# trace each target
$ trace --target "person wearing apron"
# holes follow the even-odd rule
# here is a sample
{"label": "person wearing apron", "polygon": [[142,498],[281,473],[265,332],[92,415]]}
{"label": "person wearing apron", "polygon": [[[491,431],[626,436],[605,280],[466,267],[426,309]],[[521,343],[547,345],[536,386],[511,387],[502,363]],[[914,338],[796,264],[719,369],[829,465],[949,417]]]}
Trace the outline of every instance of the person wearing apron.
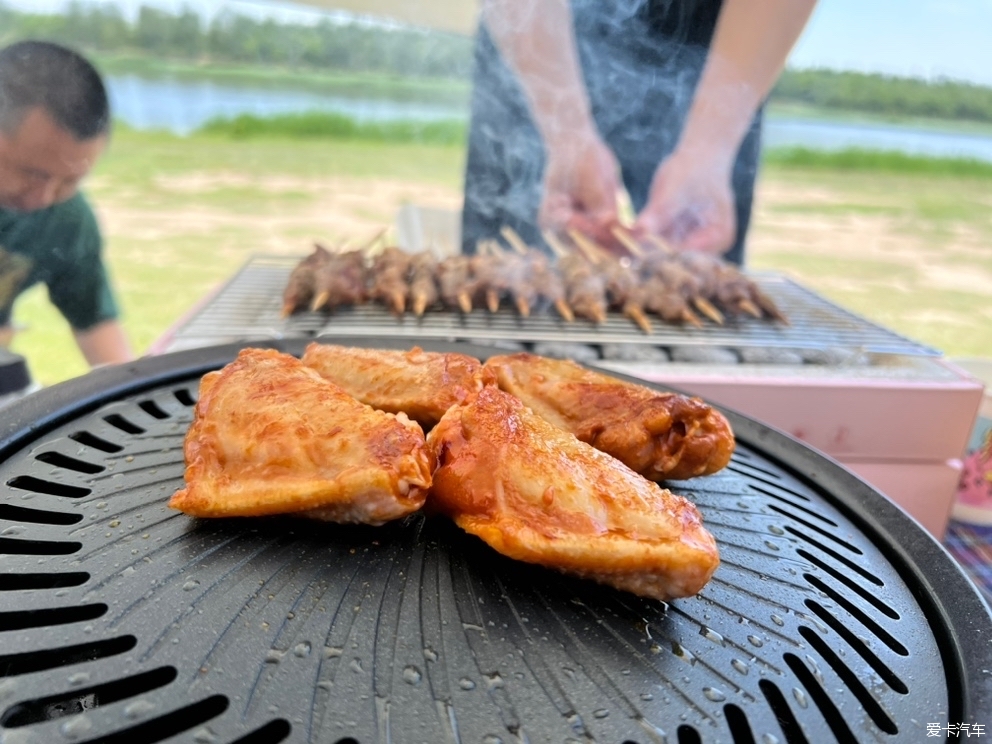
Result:
{"label": "person wearing apron", "polygon": [[574,227],[605,242],[618,217],[616,194],[623,187],[637,216],[635,230],[660,235],[678,249],[707,251],[742,264],[759,159],[762,106],[816,0],[611,0],[487,0],[476,39],[462,228],[462,252],[474,253],[479,240],[496,239],[504,225],[513,228],[531,245],[542,246],[541,230]]}

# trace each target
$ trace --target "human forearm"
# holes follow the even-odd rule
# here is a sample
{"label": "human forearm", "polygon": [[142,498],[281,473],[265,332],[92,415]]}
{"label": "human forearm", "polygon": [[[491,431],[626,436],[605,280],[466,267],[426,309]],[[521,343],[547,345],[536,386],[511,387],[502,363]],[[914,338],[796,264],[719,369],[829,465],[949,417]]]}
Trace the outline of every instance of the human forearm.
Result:
{"label": "human forearm", "polygon": [[536,124],[546,142],[560,140],[567,129],[574,133],[594,129],[589,102],[581,72],[575,43],[571,10],[567,0],[483,0],[483,16],[486,25],[504,59],[518,77],[531,106]]}
{"label": "human forearm", "polygon": [[91,367],[107,364],[126,362],[134,358],[130,346],[121,326],[117,321],[109,320],[85,330],[74,330],[73,333],[82,354]]}
{"label": "human forearm", "polygon": [[710,51],[677,148],[710,164],[729,170],[756,111],[770,91],[782,70],[789,53],[811,14],[816,0],[724,0]]}

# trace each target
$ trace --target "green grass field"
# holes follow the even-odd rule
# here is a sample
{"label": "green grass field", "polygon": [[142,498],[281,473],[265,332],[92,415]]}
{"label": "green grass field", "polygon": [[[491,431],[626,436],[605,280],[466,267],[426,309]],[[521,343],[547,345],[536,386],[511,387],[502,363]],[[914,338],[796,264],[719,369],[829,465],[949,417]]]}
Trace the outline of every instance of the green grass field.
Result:
{"label": "green grass field", "polygon": [[[123,307],[125,327],[137,352],[143,352],[186,312],[254,254],[304,255],[314,240],[361,240],[394,220],[396,209],[405,201],[456,208],[459,202],[464,154],[461,146],[330,139],[288,139],[270,135],[246,139],[200,134],[188,138],[120,129],[86,187],[107,235],[107,254]],[[986,167],[966,168],[894,158],[847,162],[808,154],[770,155],[761,174],[749,250],[751,267],[784,272],[849,309],[953,356],[992,356],[992,175]],[[64,322],[48,304],[44,289],[36,287],[18,301],[14,321],[23,328],[12,348],[28,357],[34,377],[46,386],[86,371]]]}

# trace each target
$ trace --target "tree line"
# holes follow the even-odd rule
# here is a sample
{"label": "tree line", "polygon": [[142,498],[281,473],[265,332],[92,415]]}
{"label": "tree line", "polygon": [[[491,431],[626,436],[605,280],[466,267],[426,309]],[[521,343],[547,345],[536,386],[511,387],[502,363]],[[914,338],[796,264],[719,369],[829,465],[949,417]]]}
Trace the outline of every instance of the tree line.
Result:
{"label": "tree line", "polygon": [[85,51],[110,53],[135,52],[176,59],[383,73],[407,76],[467,79],[471,69],[471,39],[455,34],[358,22],[344,23],[325,20],[314,25],[277,23],[224,12],[208,23],[190,9],[177,14],[142,5],[134,21],[129,21],[116,6],[73,3],[60,15],[21,13],[0,5],[0,42],[4,43],[23,38],[42,38],[70,45]]}
{"label": "tree line", "polygon": [[[75,46],[85,51],[112,53],[140,53],[163,58],[341,71],[386,73],[391,75],[469,80],[472,66],[472,39],[461,35],[395,26],[325,20],[313,25],[260,20],[225,12],[207,23],[191,9],[176,15],[144,5],[133,21],[127,20],[116,6],[72,3],[62,15],[45,15],[17,12],[0,5],[0,44],[21,38],[45,38]],[[900,117],[927,117],[992,123],[992,88],[948,80],[927,80],[850,72],[786,69],[772,92],[771,101]]]}

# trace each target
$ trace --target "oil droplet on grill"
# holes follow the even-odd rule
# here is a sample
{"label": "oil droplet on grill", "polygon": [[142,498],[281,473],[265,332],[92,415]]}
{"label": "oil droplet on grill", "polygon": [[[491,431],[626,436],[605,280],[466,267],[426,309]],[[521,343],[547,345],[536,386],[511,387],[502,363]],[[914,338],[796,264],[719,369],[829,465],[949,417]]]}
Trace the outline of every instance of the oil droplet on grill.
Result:
{"label": "oil droplet on grill", "polygon": [[708,699],[714,702],[721,702],[726,700],[726,696],[722,691],[717,688],[709,687],[705,687],[703,690],[704,696]]}
{"label": "oil droplet on grill", "polygon": [[784,626],[784,620],[780,616],[776,614],[772,614],[771,617],[772,622],[779,626]]}
{"label": "oil droplet on grill", "polygon": [[762,744],[779,744],[779,739],[775,736],[771,734],[767,733],[762,736]]}
{"label": "oil droplet on grill", "polygon": [[755,635],[749,635],[748,640],[752,645],[759,648],[763,646],[763,641]]}
{"label": "oil droplet on grill", "polygon": [[655,643],[652,643],[649,650],[651,651],[651,653],[657,654],[661,652],[662,648],[659,644]]}
{"label": "oil droplet on grill", "polygon": [[785,531],[780,527],[776,525],[772,525],[767,528],[772,533],[778,535],[784,535]]}
{"label": "oil droplet on grill", "polygon": [[357,657],[352,660],[349,665],[352,670],[357,673],[363,672],[362,662],[360,658]]}
{"label": "oil droplet on grill", "polygon": [[123,710],[123,714],[126,718],[135,719],[147,714],[154,710],[156,706],[152,702],[145,700],[137,700],[127,705]]}
{"label": "oil droplet on grill", "polygon": [[298,657],[303,658],[309,656],[311,652],[312,648],[310,643],[306,641],[297,644],[294,648],[294,655]]}
{"label": "oil droplet on grill", "polygon": [[724,638],[717,632],[706,626],[702,626],[700,629],[700,634],[709,640],[719,644],[720,645],[724,645]]}
{"label": "oil droplet on grill", "polygon": [[609,711],[606,709],[598,709],[593,712],[593,716],[598,719],[603,719],[609,716]]}
{"label": "oil droplet on grill", "polygon": [[488,734],[483,737],[483,744],[503,744],[503,740],[498,736],[490,734]]}
{"label": "oil droplet on grill", "polygon": [[459,680],[459,684],[460,688],[467,691],[472,690],[476,688],[475,682],[468,678],[464,677]]}
{"label": "oil droplet on grill", "polygon": [[815,659],[808,655],[807,654],[806,659],[811,668],[814,677],[821,685],[825,686],[825,681],[822,673]]}
{"label": "oil droplet on grill", "polygon": [[504,685],[504,681],[499,673],[494,673],[490,675],[486,675],[487,681],[487,685],[489,689],[501,689]]}
{"label": "oil droplet on grill", "polygon": [[195,589],[200,586],[200,582],[198,580],[192,579],[183,584],[182,589],[185,591],[191,591]]}
{"label": "oil droplet on grill", "polygon": [[423,654],[426,661],[432,662],[436,662],[438,659],[438,654],[434,650],[429,647],[424,647]]}
{"label": "oil droplet on grill", "polygon": [[324,646],[324,658],[327,659],[339,657],[344,653],[342,648],[338,647]]}
{"label": "oil droplet on grill", "polygon": [[765,543],[766,547],[773,551],[779,551],[780,549],[778,545],[769,540],[766,540]]}
{"label": "oil droplet on grill", "polygon": [[653,700],[653,694],[649,693],[641,693],[640,696],[641,700],[645,701],[649,701]]}
{"label": "oil droplet on grill", "polygon": [[748,665],[743,661],[739,659],[735,658],[731,662],[732,667],[737,671],[743,675],[747,675],[749,671]]}
{"label": "oil droplet on grill", "polygon": [[402,675],[405,682],[415,686],[419,684],[422,678],[422,675],[419,669],[415,666],[409,665],[404,668]]}
{"label": "oil droplet on grill", "polygon": [[804,709],[808,707],[808,700],[804,692],[798,688],[793,688],[793,694],[798,704]]}
{"label": "oil droplet on grill", "polygon": [[60,728],[61,733],[67,738],[74,739],[84,735],[92,728],[92,724],[90,720],[84,716],[76,716],[63,723]]}
{"label": "oil droplet on grill", "polygon": [[270,649],[267,653],[265,659],[265,663],[271,663],[276,664],[280,663],[285,653],[286,652],[276,649]]}
{"label": "oil droplet on grill", "polygon": [[85,672],[80,672],[71,675],[68,679],[69,684],[73,686],[81,685],[89,681],[90,677],[90,674]]}

